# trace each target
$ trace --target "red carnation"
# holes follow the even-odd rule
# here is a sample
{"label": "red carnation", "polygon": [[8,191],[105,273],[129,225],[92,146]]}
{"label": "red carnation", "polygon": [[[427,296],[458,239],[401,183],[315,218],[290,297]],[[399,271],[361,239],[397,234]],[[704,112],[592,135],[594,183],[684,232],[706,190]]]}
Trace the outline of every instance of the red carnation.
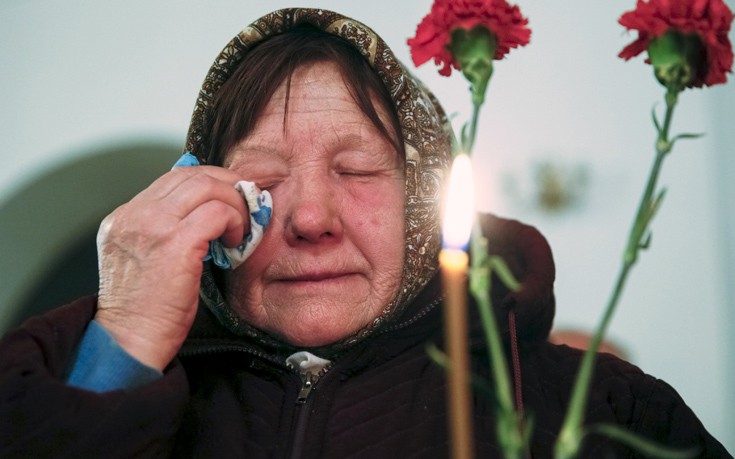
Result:
{"label": "red carnation", "polygon": [[635,10],[624,13],[619,19],[619,23],[628,29],[638,31],[638,38],[620,52],[619,57],[627,60],[648,49],[653,41],[669,32],[677,33],[681,37],[698,37],[702,49],[705,55],[700,61],[699,68],[693,69],[693,75],[685,86],[692,87],[710,86],[727,82],[726,73],[732,73],[733,51],[728,35],[733,18],[733,13],[722,0],[638,0]]}
{"label": "red carnation", "polygon": [[469,31],[478,26],[484,26],[495,36],[497,43],[493,59],[502,59],[511,49],[528,44],[530,40],[531,30],[527,27],[528,19],[523,17],[518,7],[509,5],[506,0],[435,0],[430,12],[417,27],[416,36],[408,40],[414,65],[419,66],[433,58],[436,64],[441,66],[439,73],[445,76],[451,75],[451,67],[460,69],[458,62],[449,49],[452,31],[459,28]]}

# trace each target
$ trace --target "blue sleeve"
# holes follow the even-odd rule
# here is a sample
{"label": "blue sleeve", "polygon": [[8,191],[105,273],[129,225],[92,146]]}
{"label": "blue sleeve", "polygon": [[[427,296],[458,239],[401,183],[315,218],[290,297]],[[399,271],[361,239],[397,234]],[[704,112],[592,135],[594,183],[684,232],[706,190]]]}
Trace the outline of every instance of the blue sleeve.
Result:
{"label": "blue sleeve", "polygon": [[79,346],[75,361],[72,364],[72,368],[67,380],[67,385],[97,392],[104,392],[121,389],[134,389],[162,377],[163,373],[140,362],[122,349],[106,329],[93,320],[89,325]]}

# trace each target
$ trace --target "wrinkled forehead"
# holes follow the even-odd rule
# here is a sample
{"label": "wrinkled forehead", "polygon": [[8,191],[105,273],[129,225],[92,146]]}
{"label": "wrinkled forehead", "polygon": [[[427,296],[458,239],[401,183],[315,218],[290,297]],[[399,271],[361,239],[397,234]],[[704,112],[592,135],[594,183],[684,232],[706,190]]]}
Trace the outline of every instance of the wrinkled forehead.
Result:
{"label": "wrinkled forehead", "polygon": [[[339,65],[330,61],[319,61],[298,67],[275,91],[259,115],[252,130],[227,151],[221,166],[255,170],[267,169],[268,164],[300,164],[299,159],[319,160],[342,162],[351,157],[353,166],[403,170],[405,161],[395,112],[372,96],[372,107],[361,107],[348,84],[344,81]],[[366,112],[373,108],[381,123],[375,123]]]}
{"label": "wrinkled forehead", "polygon": [[[293,28],[261,40],[250,49],[233,72],[217,91],[208,107],[207,115],[210,119],[203,143],[202,153],[208,164],[221,165],[223,157],[233,146],[247,136],[254,127],[271,98],[275,96],[281,98],[285,108],[284,115],[291,111],[292,86],[296,82],[299,96],[328,102],[333,94],[344,95],[344,89],[360,110],[397,151],[403,153],[401,130],[394,102],[383,81],[361,52],[351,43],[339,36],[317,28],[310,24],[300,24]],[[309,72],[314,66],[329,70],[321,73]],[[322,84],[327,77],[335,84],[327,88]],[[380,117],[381,111],[388,116]]]}

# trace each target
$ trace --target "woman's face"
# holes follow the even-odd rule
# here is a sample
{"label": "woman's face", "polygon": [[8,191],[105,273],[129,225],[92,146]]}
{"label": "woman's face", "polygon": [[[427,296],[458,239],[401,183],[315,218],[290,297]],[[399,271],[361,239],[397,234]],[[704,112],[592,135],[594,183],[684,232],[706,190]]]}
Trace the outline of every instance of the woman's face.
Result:
{"label": "woman's face", "polygon": [[[336,66],[330,63],[315,63],[299,68],[292,76],[288,108],[285,114],[286,83],[282,84],[272,97],[251,134],[228,152],[224,165],[271,193],[274,201],[272,220],[260,245],[245,263],[226,275],[226,294],[232,307],[249,323],[299,346],[318,346],[332,343],[361,329],[377,317],[397,293],[401,279],[404,256],[404,210],[405,204],[403,159],[353,101]],[[386,114],[379,110],[382,119],[389,125]]]}

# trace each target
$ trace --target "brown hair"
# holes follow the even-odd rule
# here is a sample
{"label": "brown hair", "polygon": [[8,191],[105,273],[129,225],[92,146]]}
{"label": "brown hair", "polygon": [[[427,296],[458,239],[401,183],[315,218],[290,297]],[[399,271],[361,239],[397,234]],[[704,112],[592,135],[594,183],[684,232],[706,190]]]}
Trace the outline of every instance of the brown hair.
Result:
{"label": "brown hair", "polygon": [[[284,80],[290,90],[291,77],[296,69],[306,64],[322,61],[337,63],[346,87],[357,105],[398,153],[405,157],[404,146],[399,121],[390,95],[379,77],[356,48],[345,40],[305,23],[259,43],[248,51],[236,70],[217,92],[210,107],[209,124],[203,144],[207,164],[222,165],[227,152],[250,133],[267,103]],[[381,120],[375,107],[376,102],[390,115],[390,130]],[[288,89],[285,108],[288,108]]]}

